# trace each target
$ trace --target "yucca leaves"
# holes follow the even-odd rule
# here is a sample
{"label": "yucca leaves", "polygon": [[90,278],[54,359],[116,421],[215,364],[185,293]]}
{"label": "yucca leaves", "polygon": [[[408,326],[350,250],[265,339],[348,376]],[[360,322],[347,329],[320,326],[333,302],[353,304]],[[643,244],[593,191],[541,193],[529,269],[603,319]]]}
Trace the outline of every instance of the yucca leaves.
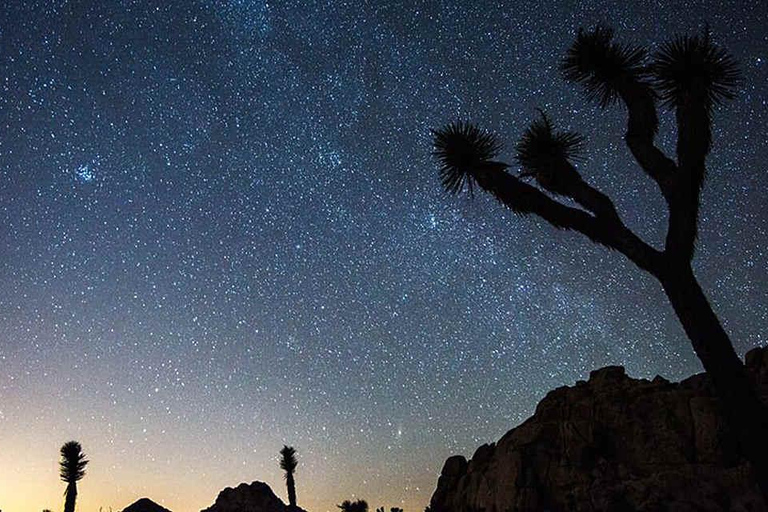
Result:
{"label": "yucca leaves", "polygon": [[503,146],[496,135],[480,128],[468,122],[459,121],[450,124],[443,128],[433,131],[434,141],[433,156],[437,159],[439,167],[439,175],[444,188],[448,192],[454,194],[460,193],[466,185],[471,194],[477,172],[494,165],[502,167],[507,167],[492,160],[499,154]]}
{"label": "yucca leaves", "polygon": [[285,445],[280,451],[280,468],[284,470],[286,474],[294,472],[296,468],[298,463],[295,448]]}
{"label": "yucca leaves", "polygon": [[85,468],[89,461],[85,459],[85,455],[82,451],[81,445],[75,441],[69,441],[62,446],[60,452],[61,456],[60,467],[60,476],[62,481],[69,483],[76,482],[82,479],[85,474]]}
{"label": "yucca leaves", "polygon": [[567,131],[557,131],[545,112],[541,112],[540,118],[533,121],[523,134],[516,147],[516,160],[522,168],[521,176],[525,177],[530,176],[534,177],[541,186],[550,191],[563,194],[566,188],[575,179],[581,179],[570,164],[573,160],[578,160],[582,151],[584,139],[579,133]]}
{"label": "yucca leaves", "polygon": [[613,41],[613,29],[599,25],[591,31],[579,30],[576,40],[569,49],[560,67],[566,79],[583,85],[588,98],[599,103],[601,107],[607,107],[619,98],[621,87],[632,81],[643,81],[646,51],[643,47],[626,45]]}
{"label": "yucca leaves", "polygon": [[706,30],[703,34],[694,36],[681,36],[663,45],[654,56],[654,61],[651,67],[655,87],[659,93],[664,104],[671,107],[679,106],[688,98],[703,101],[708,110],[726,100],[734,98],[736,89],[740,83],[742,76],[736,59],[725,50],[712,42],[709,34]]}
{"label": "yucca leaves", "polygon": [[706,108],[711,108],[725,100],[733,98],[736,89],[741,81],[741,74],[736,60],[726,51],[712,42],[708,32],[694,36],[682,36],[662,45],[654,55],[651,63],[646,66],[647,54],[645,48],[615,42],[613,29],[599,25],[590,31],[580,29],[575,40],[561,63],[561,70],[567,80],[584,85],[588,99],[598,102],[601,107],[606,107],[619,99],[622,89],[631,84],[652,85],[667,106],[678,106],[685,96],[693,96],[706,103]]}

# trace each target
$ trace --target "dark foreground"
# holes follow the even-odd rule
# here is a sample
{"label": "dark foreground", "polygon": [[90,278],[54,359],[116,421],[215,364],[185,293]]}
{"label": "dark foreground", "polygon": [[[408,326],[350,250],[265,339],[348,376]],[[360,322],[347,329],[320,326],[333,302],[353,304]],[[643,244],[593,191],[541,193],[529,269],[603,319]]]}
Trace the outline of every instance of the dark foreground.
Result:
{"label": "dark foreground", "polygon": [[[679,383],[671,383],[659,377],[651,381],[629,378],[622,367],[608,367],[592,372],[589,381],[551,391],[539,404],[533,417],[501,438],[498,443],[480,446],[469,462],[462,456],[451,457],[446,461],[431,503],[432,512],[529,512],[549,510],[555,512],[630,511],[717,511],[750,512],[768,511],[754,479],[750,465],[739,454],[718,411],[708,379],[704,374],[695,375]],[[764,400],[768,402],[768,348],[753,349],[746,357],[747,370]]]}

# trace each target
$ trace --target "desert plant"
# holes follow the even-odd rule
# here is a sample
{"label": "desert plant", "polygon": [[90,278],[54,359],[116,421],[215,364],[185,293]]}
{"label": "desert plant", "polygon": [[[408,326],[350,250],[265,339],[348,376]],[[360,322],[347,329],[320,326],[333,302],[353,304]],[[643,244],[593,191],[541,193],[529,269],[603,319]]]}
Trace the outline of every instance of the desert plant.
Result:
{"label": "desert plant", "polygon": [[346,500],[336,506],[343,512],[368,512],[368,504],[365,500],[359,499],[355,501]]}
{"label": "desert plant", "polygon": [[80,443],[74,441],[70,441],[61,446],[60,476],[61,480],[67,484],[64,495],[65,497],[65,503],[64,512],[74,512],[77,495],[77,482],[81,480],[85,474],[85,468],[89,462],[85,457]]}
{"label": "desert plant", "polygon": [[[478,186],[519,215],[537,215],[556,228],[581,233],[594,242],[617,251],[658,280],[710,378],[720,406],[743,455],[751,462],[763,493],[768,497],[768,412],[747,377],[744,366],[691,269],[696,242],[700,195],[712,139],[712,119],[716,106],[733,97],[741,76],[734,58],[711,40],[708,31],[700,35],[679,37],[649,56],[645,48],[616,43],[611,29],[600,26],[590,31],[581,30],[560,66],[567,81],[583,85],[587,100],[595,101],[604,108],[621,102],[628,114],[625,142],[641,169],[655,182],[670,211],[665,246],[659,250],[645,242],[624,224],[610,198],[583,180],[575,165],[584,142],[579,134],[557,130],[551,120],[542,113],[525,131],[516,148],[516,160],[522,171],[517,176],[508,171],[511,165],[497,160],[502,148],[499,137],[468,122],[456,122],[434,132],[434,152],[445,191],[455,194]],[[654,142],[658,129],[657,101],[674,111],[677,127],[676,159],[668,157]],[[560,196],[572,202],[559,201]]]}
{"label": "desert plant", "polygon": [[290,507],[296,507],[296,493],[294,475],[298,463],[296,455],[296,450],[292,447],[285,445],[280,452],[280,466],[285,472],[284,476],[286,481],[289,503]]}

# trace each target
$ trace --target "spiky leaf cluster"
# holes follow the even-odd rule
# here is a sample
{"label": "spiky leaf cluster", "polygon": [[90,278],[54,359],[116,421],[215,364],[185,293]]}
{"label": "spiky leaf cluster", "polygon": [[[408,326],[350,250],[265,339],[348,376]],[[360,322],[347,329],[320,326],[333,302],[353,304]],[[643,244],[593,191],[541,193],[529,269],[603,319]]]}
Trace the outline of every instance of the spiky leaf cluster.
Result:
{"label": "spiky leaf cluster", "polygon": [[294,472],[296,468],[298,463],[296,455],[296,450],[292,447],[284,445],[280,452],[280,468],[286,472],[285,476]]}
{"label": "spiky leaf cluster", "polygon": [[708,109],[728,99],[732,99],[741,80],[741,74],[737,61],[724,49],[716,45],[711,40],[707,31],[703,34],[695,36],[682,36],[661,46],[660,50],[655,54],[652,69],[655,87],[666,105],[673,107],[680,106],[686,97],[691,97],[704,102]]}
{"label": "spiky leaf cluster", "polygon": [[73,483],[82,479],[85,474],[85,468],[89,461],[85,457],[80,443],[74,441],[70,441],[61,446],[60,476],[62,481],[69,483]]}
{"label": "spiky leaf cluster", "polygon": [[457,194],[463,190],[465,183],[471,194],[476,172],[490,164],[499,153],[503,146],[495,134],[482,129],[468,122],[459,121],[450,124],[443,128],[433,132],[434,138],[434,145],[433,156],[437,159],[439,166],[439,175],[444,188],[448,193]]}
{"label": "spiky leaf cluster", "polygon": [[563,169],[562,163],[577,160],[582,152],[584,139],[580,134],[568,131],[557,131],[546,114],[541,111],[541,117],[533,122],[526,130],[517,145],[516,161],[521,165],[523,176],[533,176],[543,185],[547,188],[553,188],[547,185],[558,180],[553,174]]}
{"label": "spiky leaf cluster", "polygon": [[631,81],[641,81],[644,76],[644,62],[646,58],[645,48],[625,45],[613,41],[613,29],[599,25],[591,31],[579,30],[577,37],[561,63],[561,70],[567,80],[583,85],[590,100],[598,101],[601,107],[607,107],[618,99],[620,87]]}

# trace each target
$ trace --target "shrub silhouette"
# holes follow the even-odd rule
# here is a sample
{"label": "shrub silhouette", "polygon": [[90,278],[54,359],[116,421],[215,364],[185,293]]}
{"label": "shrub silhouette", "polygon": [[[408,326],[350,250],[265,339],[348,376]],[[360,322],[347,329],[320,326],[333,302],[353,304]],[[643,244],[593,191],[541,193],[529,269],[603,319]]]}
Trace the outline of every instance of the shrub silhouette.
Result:
{"label": "shrub silhouette", "polygon": [[[658,280],[711,380],[723,414],[744,455],[751,462],[764,496],[768,493],[768,412],[749,380],[729,338],[696,279],[691,264],[694,255],[700,195],[712,141],[712,119],[715,107],[734,97],[741,75],[733,57],[711,41],[708,31],[700,35],[678,37],[649,56],[644,48],[614,42],[612,29],[600,26],[590,31],[580,30],[560,66],[567,81],[583,85],[587,99],[605,108],[621,102],[628,114],[625,142],[641,169],[655,182],[669,210],[668,229],[663,249],[655,249],[630,230],[622,221],[611,199],[583,180],[574,164],[584,143],[580,134],[558,130],[544,113],[529,126],[516,146],[516,161],[522,169],[517,177],[509,172],[510,165],[496,160],[503,146],[496,135],[467,122],[455,122],[434,132],[434,151],[444,189],[453,195],[479,186],[517,214],[536,215],[558,229],[577,231],[599,244],[619,252]],[[654,143],[659,124],[657,102],[674,111],[677,127],[676,159],[668,157]],[[572,206],[559,200],[559,196],[574,202]]]}
{"label": "shrub silhouette", "polygon": [[343,512],[368,512],[369,505],[365,500],[359,499],[353,502],[349,500],[344,500],[341,504],[336,506]]}
{"label": "shrub silhouette", "polygon": [[85,474],[85,468],[89,462],[85,457],[80,443],[73,441],[69,441],[62,446],[60,452],[61,456],[60,467],[60,477],[67,485],[64,495],[65,497],[65,503],[64,512],[74,512],[77,495],[77,482],[81,480]]}

